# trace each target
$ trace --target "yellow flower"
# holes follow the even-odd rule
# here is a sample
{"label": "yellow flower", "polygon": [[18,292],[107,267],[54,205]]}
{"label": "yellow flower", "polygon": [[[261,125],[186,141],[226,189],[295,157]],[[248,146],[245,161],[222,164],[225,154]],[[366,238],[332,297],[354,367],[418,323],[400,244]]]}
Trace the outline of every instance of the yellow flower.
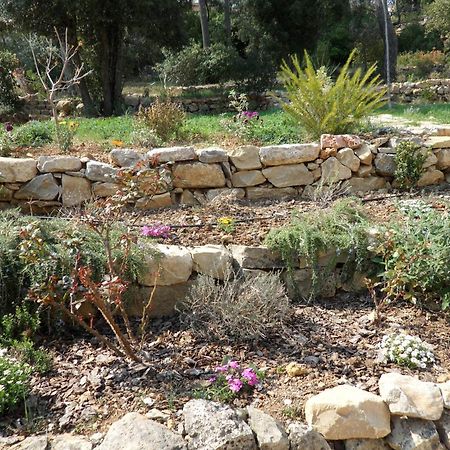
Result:
{"label": "yellow flower", "polygon": [[113,140],[112,139],[111,144],[117,147],[122,147],[124,146],[124,142],[120,140]]}

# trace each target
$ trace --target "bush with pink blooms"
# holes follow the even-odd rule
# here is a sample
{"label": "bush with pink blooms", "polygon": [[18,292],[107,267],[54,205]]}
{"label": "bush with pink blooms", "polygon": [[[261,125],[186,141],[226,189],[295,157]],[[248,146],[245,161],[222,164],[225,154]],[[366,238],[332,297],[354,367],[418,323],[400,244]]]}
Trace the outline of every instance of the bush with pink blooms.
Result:
{"label": "bush with pink blooms", "polygon": [[197,393],[199,397],[224,402],[232,401],[239,396],[245,396],[250,394],[256,389],[261,388],[264,377],[264,373],[252,366],[242,366],[236,361],[232,359],[222,365],[215,368],[214,374],[208,379],[208,386]]}

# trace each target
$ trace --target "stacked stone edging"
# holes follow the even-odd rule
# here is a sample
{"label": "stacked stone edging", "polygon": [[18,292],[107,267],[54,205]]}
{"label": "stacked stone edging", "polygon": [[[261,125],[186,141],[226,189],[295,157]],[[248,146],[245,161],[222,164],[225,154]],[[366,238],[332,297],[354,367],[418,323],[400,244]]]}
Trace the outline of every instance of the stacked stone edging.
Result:
{"label": "stacked stone edging", "polygon": [[166,450],[206,450],[223,449],[256,450],[330,450],[334,448],[349,450],[444,450],[450,448],[450,406],[447,402],[450,382],[439,384],[421,381],[417,378],[396,373],[385,373],[379,380],[379,395],[348,385],[341,385],[324,391],[310,398],[305,405],[306,424],[296,421],[288,423],[286,427],[266,413],[252,406],[242,409],[234,409],[229,406],[205,400],[191,400],[185,404],[180,414],[182,421],[175,431],[139,413],[129,412],[111,426],[98,447],[93,443],[102,439],[97,436],[91,440],[77,436],[64,435],[51,438],[41,436],[29,438],[12,449],[25,450],[32,443],[40,440],[43,448],[58,449],[58,443],[64,440],[74,448],[90,450],[131,450],[136,448]]}
{"label": "stacked stone edging", "polygon": [[[392,188],[394,179],[396,147],[400,141],[412,138],[382,137],[366,141],[351,135],[322,135],[321,142],[260,147],[246,146],[227,151],[217,147],[198,149],[191,147],[155,148],[144,154],[131,149],[113,149],[110,154],[111,164],[73,156],[41,156],[37,160],[30,158],[0,158],[0,208],[23,204],[31,200],[42,207],[77,206],[94,198],[113,196],[118,188],[115,177],[119,168],[132,166],[141,161],[156,159],[161,164],[169,164],[172,182],[156,196],[138,198],[134,205],[138,210],[172,206],[176,204],[195,205],[204,204],[221,195],[230,195],[236,198],[252,200],[292,197],[310,197],[317,186],[345,181],[353,194]],[[412,137],[428,155],[424,164],[425,172],[417,185],[422,186],[450,182],[450,137],[445,136]],[[437,131],[441,134],[450,134],[450,129],[442,128]]]}

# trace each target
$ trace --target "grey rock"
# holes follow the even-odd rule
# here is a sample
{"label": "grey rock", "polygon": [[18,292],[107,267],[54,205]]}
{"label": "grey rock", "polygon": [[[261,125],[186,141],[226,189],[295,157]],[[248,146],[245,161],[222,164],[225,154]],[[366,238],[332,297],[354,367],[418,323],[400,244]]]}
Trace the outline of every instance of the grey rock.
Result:
{"label": "grey rock", "polygon": [[28,158],[0,157],[0,183],[11,183],[26,182],[30,180],[36,176],[37,172],[37,164],[36,160]]}
{"label": "grey rock", "polygon": [[280,256],[268,248],[259,246],[257,247],[253,247],[241,245],[231,245],[231,249],[232,255],[240,267],[247,269],[266,269],[283,268],[285,265]]}
{"label": "grey rock", "polygon": [[11,447],[11,450],[47,450],[48,440],[46,436],[32,436],[27,438],[23,441]]}
{"label": "grey rock", "polygon": [[314,181],[314,177],[304,164],[295,164],[290,165],[280,165],[276,167],[270,167],[262,170],[263,174],[268,180],[272,184],[276,187],[279,188],[295,186],[303,186],[312,184]]}
{"label": "grey rock", "polygon": [[188,146],[186,147],[178,147],[158,148],[150,150],[147,154],[147,158],[151,160],[154,159],[159,163],[176,162],[182,161],[197,160],[197,155],[193,147]]}
{"label": "grey rock", "polygon": [[44,173],[51,172],[56,172],[77,171],[81,170],[82,166],[81,160],[79,158],[70,156],[40,156],[37,163],[37,167],[39,171]]}
{"label": "grey rock", "polygon": [[260,450],[289,450],[289,440],[286,432],[280,423],[267,414],[253,407],[248,407],[247,409],[249,417],[248,419],[248,423],[256,436],[257,443]]}
{"label": "grey rock", "polygon": [[450,449],[450,411],[446,409],[439,420],[435,422],[435,425],[439,435],[441,442],[445,445],[447,449]]}
{"label": "grey rock", "polygon": [[229,151],[229,156],[232,163],[238,170],[251,170],[260,169],[262,166],[259,154],[259,148],[255,146],[243,146]]}
{"label": "grey rock", "polygon": [[317,143],[308,143],[304,144],[289,144],[273,146],[263,147],[260,150],[260,159],[264,166],[275,166],[293,164],[298,164],[313,161],[319,157],[320,149],[320,145]]}
{"label": "grey rock", "polygon": [[86,165],[86,178],[92,181],[113,182],[117,173],[117,169],[113,168],[111,165],[104,163],[96,161],[89,161]]}
{"label": "grey rock", "polygon": [[174,433],[162,425],[146,418],[138,413],[128,413],[120,420],[112,424],[105,437],[101,445],[96,448],[98,450],[186,450],[186,446],[182,437]]}
{"label": "grey rock", "polygon": [[390,448],[383,439],[353,439],[345,441],[345,450],[389,450]]}
{"label": "grey rock", "polygon": [[67,434],[57,436],[52,442],[51,445],[51,450],[92,450],[93,447],[92,443],[87,440],[83,437],[79,436],[75,436]]}
{"label": "grey rock", "polygon": [[290,449],[293,450],[331,450],[331,448],[325,439],[321,434],[316,431],[309,429],[307,425],[300,423],[296,422],[289,425],[288,428],[289,438],[291,446]]}
{"label": "grey rock", "polygon": [[79,205],[84,202],[89,201],[92,197],[91,184],[88,180],[84,178],[74,177],[63,174],[62,179],[62,201],[64,206],[70,207]]}
{"label": "grey rock", "polygon": [[110,158],[112,163],[120,167],[132,167],[136,166],[139,162],[144,160],[144,155],[131,149],[113,149],[110,153]]}
{"label": "grey rock", "polygon": [[173,187],[190,188],[220,188],[225,186],[225,176],[220,164],[207,164],[199,162],[193,163],[184,163],[176,164],[173,169]]}
{"label": "grey rock", "polygon": [[228,155],[224,149],[213,147],[209,147],[211,148],[206,148],[197,150],[198,158],[200,162],[211,164],[210,163],[228,162]]}
{"label": "grey rock", "polygon": [[14,196],[16,199],[31,200],[43,200],[48,201],[56,199],[60,192],[60,188],[52,174],[45,174],[43,175],[39,175],[34,178],[23,186],[16,192]]}
{"label": "grey rock", "polygon": [[392,177],[395,173],[396,169],[395,155],[382,153],[378,153],[375,159],[375,166],[376,170],[379,175]]}
{"label": "grey rock", "polygon": [[267,179],[263,175],[261,171],[257,170],[252,170],[250,171],[240,171],[233,174],[231,178],[232,184],[235,187],[249,187],[259,185],[265,183]]}
{"label": "grey rock", "polygon": [[189,441],[189,450],[256,450],[257,446],[251,429],[238,415],[235,411],[228,406],[204,400],[192,400],[185,404],[183,411],[185,428]]}
{"label": "grey rock", "polygon": [[344,180],[348,179],[352,177],[352,171],[347,167],[340,163],[337,158],[331,157],[324,161],[321,166],[322,172],[322,179],[324,184],[332,184]]}
{"label": "grey rock", "polygon": [[298,195],[298,191],[292,187],[281,188],[263,187],[250,187],[246,189],[248,199],[251,200],[274,199],[278,199],[295,197]]}

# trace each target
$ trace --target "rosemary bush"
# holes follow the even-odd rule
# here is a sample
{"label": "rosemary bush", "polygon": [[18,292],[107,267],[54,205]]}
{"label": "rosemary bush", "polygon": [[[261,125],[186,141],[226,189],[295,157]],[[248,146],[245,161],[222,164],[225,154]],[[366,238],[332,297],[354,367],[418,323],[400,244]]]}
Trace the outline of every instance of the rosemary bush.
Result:
{"label": "rosemary bush", "polygon": [[396,148],[395,163],[396,161],[395,179],[401,189],[409,189],[416,186],[424,171],[423,166],[427,156],[426,153],[422,152],[420,146],[412,142],[400,142]]}

